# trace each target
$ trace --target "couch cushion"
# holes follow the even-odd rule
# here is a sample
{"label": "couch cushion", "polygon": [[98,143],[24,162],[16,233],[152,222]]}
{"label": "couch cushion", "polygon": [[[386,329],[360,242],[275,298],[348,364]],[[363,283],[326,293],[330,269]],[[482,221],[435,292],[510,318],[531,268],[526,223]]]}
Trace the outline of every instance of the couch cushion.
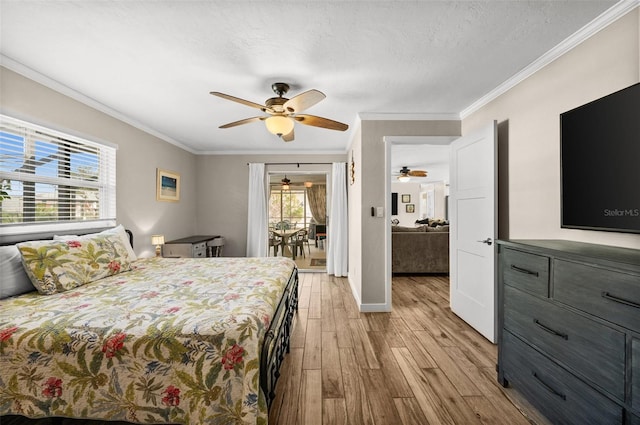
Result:
{"label": "couch cushion", "polygon": [[418,227],[395,226],[394,226],[392,226],[392,232],[417,232],[422,231],[422,229]]}
{"label": "couch cushion", "polygon": [[438,225],[434,227],[428,227],[426,230],[429,232],[449,232],[449,225]]}

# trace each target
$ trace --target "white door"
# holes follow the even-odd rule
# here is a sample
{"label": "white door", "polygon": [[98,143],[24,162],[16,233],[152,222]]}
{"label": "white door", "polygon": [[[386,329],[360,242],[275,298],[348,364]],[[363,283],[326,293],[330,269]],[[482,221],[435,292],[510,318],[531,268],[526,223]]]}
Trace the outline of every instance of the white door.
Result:
{"label": "white door", "polygon": [[496,303],[497,295],[495,281],[495,240],[497,232],[497,176],[496,121],[471,135],[461,137],[452,143],[451,148],[449,209],[450,207],[450,303],[452,311],[495,344],[497,323]]}

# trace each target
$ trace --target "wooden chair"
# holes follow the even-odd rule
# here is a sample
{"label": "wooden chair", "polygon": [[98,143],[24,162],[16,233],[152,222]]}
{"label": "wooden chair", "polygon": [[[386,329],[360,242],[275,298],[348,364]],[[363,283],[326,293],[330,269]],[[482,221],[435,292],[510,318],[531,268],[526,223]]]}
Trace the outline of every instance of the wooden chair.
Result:
{"label": "wooden chair", "polygon": [[282,240],[279,236],[275,235],[273,231],[269,231],[269,251],[272,246],[274,249],[274,256],[278,256],[278,247],[281,246]]}
{"label": "wooden chair", "polygon": [[218,237],[207,242],[207,257],[220,257],[225,243],[225,237]]}
{"label": "wooden chair", "polygon": [[303,258],[306,258],[303,247],[305,237],[306,239],[308,244],[308,239],[306,236],[307,232],[306,229],[302,229],[291,236],[287,244],[292,251],[294,260],[299,248]]}
{"label": "wooden chair", "polygon": [[303,229],[299,232],[302,236],[302,243],[307,245],[309,254],[311,255],[310,249],[309,234],[309,230],[307,229]]}

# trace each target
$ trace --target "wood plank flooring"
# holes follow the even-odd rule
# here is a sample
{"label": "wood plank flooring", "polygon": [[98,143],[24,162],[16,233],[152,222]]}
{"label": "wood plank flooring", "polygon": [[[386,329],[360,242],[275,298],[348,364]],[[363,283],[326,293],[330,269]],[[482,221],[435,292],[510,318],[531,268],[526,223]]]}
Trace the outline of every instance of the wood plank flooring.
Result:
{"label": "wood plank flooring", "polygon": [[317,273],[301,273],[299,311],[294,327],[290,353],[284,362],[269,420],[270,425],[389,425],[456,424],[527,425],[534,423],[535,411],[526,416],[514,403],[510,394],[497,383],[495,369],[497,349],[449,310],[449,282],[446,276],[393,277],[393,313],[359,313],[346,279]]}
{"label": "wood plank flooring", "polygon": [[[449,277],[393,277],[393,313],[359,313],[346,278],[338,278],[322,273],[301,273],[299,311],[295,319],[290,352],[283,363],[269,420],[269,425],[410,425],[460,424],[467,425],[527,425],[544,422],[530,406],[520,400],[512,390],[504,389],[497,383],[495,369],[497,349],[449,310]],[[0,424],[48,425],[50,420],[26,421],[22,418],[0,418]],[[65,420],[64,425],[87,423],[94,425],[118,424],[114,422]]]}

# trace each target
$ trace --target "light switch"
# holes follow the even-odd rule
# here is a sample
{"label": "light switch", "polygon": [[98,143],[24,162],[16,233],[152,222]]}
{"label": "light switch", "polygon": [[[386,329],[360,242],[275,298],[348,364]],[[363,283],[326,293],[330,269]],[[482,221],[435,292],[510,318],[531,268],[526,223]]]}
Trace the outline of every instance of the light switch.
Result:
{"label": "light switch", "polygon": [[376,216],[380,218],[384,217],[384,207],[377,207],[377,214]]}

